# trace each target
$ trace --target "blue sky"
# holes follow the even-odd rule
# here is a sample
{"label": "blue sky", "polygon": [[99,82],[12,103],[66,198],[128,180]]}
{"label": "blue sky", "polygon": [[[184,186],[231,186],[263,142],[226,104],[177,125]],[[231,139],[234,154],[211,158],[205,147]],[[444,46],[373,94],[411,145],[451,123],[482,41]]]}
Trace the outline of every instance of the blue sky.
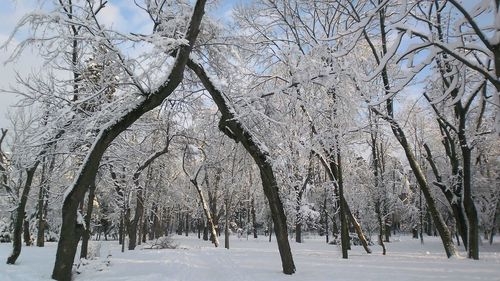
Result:
{"label": "blue sky", "polygon": [[[102,22],[109,26],[117,27],[122,31],[132,31],[142,33],[149,33],[151,29],[150,21],[146,14],[137,8],[132,0],[109,0],[109,4],[102,12],[100,18]],[[26,52],[14,62],[4,64],[16,43],[16,40],[6,48],[0,49],[0,88],[6,89],[15,84],[15,73],[18,72],[22,75],[38,71],[42,66],[42,61],[32,52]],[[11,33],[22,16],[28,12],[39,9],[39,0],[1,0],[0,11],[1,24],[0,25],[0,45],[3,45]],[[207,10],[208,14],[217,19],[226,20],[230,13],[231,8],[235,5],[240,3],[249,2],[249,0],[217,0],[215,7],[212,3]],[[9,126],[9,122],[6,116],[10,106],[14,105],[19,99],[19,98],[12,94],[0,93],[0,128],[5,128]]]}

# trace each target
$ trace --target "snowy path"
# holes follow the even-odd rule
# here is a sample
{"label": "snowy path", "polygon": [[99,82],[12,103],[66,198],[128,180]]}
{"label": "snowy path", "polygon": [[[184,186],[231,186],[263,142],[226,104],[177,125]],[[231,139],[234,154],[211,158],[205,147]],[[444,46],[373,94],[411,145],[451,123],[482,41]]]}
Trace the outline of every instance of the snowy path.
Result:
{"label": "snowy path", "polygon": [[[379,246],[373,246],[374,254],[368,255],[363,253],[361,247],[353,247],[348,260],[341,259],[338,246],[326,245],[321,239],[308,239],[302,245],[291,242],[298,273],[291,276],[282,275],[280,262],[275,241],[268,243],[264,237],[257,239],[232,239],[230,251],[222,248],[215,249],[209,243],[190,237],[174,236],[175,241],[180,244],[180,248],[173,250],[155,250],[145,249],[121,253],[117,242],[103,242],[101,252],[103,258],[111,254],[109,266],[94,262],[84,267],[82,273],[76,275],[75,281],[93,280],[106,281],[124,280],[152,281],[229,280],[244,281],[257,280],[276,281],[328,281],[332,280],[351,281],[394,280],[398,281],[445,280],[455,281],[466,280],[500,280],[500,244],[482,246],[481,261],[474,261],[463,258],[448,260],[443,253],[438,238],[426,238],[426,245],[420,245],[419,241],[406,237],[401,237],[401,241],[388,243],[388,256],[381,256]],[[18,265],[12,267],[0,262],[0,281],[20,281],[49,280],[54,260],[55,244],[49,243],[47,248],[25,247]],[[5,259],[10,251],[10,244],[0,244],[0,258]]]}

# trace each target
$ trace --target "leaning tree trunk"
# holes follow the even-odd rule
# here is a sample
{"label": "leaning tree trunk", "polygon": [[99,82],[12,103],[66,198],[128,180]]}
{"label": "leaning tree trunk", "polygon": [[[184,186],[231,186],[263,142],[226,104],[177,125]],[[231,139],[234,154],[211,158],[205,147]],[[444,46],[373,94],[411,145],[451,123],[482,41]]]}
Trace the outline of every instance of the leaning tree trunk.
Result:
{"label": "leaning tree trunk", "polygon": [[[426,152],[426,158],[431,168],[436,179],[435,185],[440,188],[440,189],[445,196],[450,205],[452,209],[453,216],[455,219],[456,226],[458,233],[462,239],[465,249],[468,249],[468,243],[467,220],[465,214],[464,205],[461,198],[454,193],[451,188],[443,183],[442,178],[436,165],[430,149],[428,145],[424,142],[423,146]],[[456,161],[456,154],[449,149],[447,149],[447,153],[450,160]],[[458,164],[452,163],[452,167],[456,165],[457,172],[454,173],[457,180],[460,179],[458,169]],[[457,236],[457,242],[460,247],[460,241]],[[447,147],[445,144],[445,148]]]}
{"label": "leaning tree trunk", "polygon": [[[208,227],[210,231],[210,239],[216,248],[219,246],[218,236],[215,228],[214,219],[215,214],[211,212],[200,185],[198,183],[197,178],[202,168],[201,166],[193,179],[186,169],[184,162],[186,150],[185,149],[182,161],[182,167],[184,172],[191,182],[195,188],[199,196],[200,202],[207,221]],[[205,231],[204,234],[204,241],[209,238],[205,239]],[[207,174],[204,180],[207,181]]]}
{"label": "leaning tree trunk", "polygon": [[[343,196],[341,198],[340,195],[341,201],[344,205],[345,211],[352,225],[353,225],[358,237],[360,240],[365,250],[369,254],[373,252],[368,246],[368,242],[362,230],[361,226],[354,215],[353,215],[347,202]],[[333,163],[328,164],[328,162],[320,154],[316,153],[315,154],[324,168],[328,176],[329,180],[333,182],[336,185],[337,181],[335,176],[333,173],[332,169],[334,165]],[[332,224],[333,222],[332,231],[337,234],[337,228],[335,222],[335,220],[332,216]],[[326,207],[326,198],[325,200],[325,209]],[[328,215],[326,215],[326,219],[328,219]],[[338,191],[338,186],[335,187]]]}
{"label": "leaning tree trunk", "polygon": [[[194,185],[199,195],[203,210],[207,220],[208,228],[210,231],[210,238],[215,247],[219,247],[219,242],[212,215],[209,209],[205,199],[203,193],[196,180],[191,180],[191,181]],[[208,232],[207,235],[207,239],[205,240],[208,240]],[[204,233],[204,237],[205,239],[205,235]]]}
{"label": "leaning tree trunk", "polygon": [[[404,151],[407,159],[414,174],[421,190],[426,200],[429,209],[436,224],[436,227],[439,233],[447,256],[449,257],[456,256],[457,252],[452,240],[452,236],[437,208],[434,197],[431,192],[424,173],[421,168],[408,142],[404,132],[394,119],[393,112],[393,102],[390,82],[389,81],[389,75],[386,67],[384,66],[381,72],[384,87],[385,95],[390,98],[386,100],[387,115],[384,115],[373,107],[371,107],[371,110],[389,123],[392,131],[394,135],[400,144]],[[382,55],[387,55],[387,35],[385,27],[385,9],[379,9],[379,15],[380,27],[381,31]],[[378,64],[381,64],[378,53],[370,42],[370,46]]]}
{"label": "leaning tree trunk", "polygon": [[222,115],[219,124],[219,129],[230,138],[237,142],[241,142],[244,147],[252,157],[259,168],[264,194],[268,200],[275,228],[279,251],[281,256],[283,272],[286,274],[292,274],[296,271],[288,239],[286,218],[281,200],[279,194],[279,190],[269,155],[269,153],[265,147],[261,145],[255,137],[251,133],[238,119],[235,113],[222,93],[214,85],[201,65],[189,60],[187,66],[193,70],[211,96]]}
{"label": "leaning tree trunk", "polygon": [[7,264],[14,264],[19,256],[21,252],[22,244],[22,232],[24,224],[25,216],[25,210],[28,197],[31,187],[33,178],[39,162],[37,161],[32,167],[26,170],[27,174],[26,179],[23,190],[18,207],[17,206],[14,226],[13,239],[13,249],[11,254],[7,260]]}
{"label": "leaning tree trunk", "polygon": [[401,147],[403,148],[407,159],[427,203],[428,208],[442,241],[447,257],[458,256],[457,252],[453,242],[451,233],[448,228],[442,216],[437,208],[435,199],[431,192],[424,173],[421,168],[409,144],[403,131],[397,123],[392,117],[384,115],[375,108],[370,108],[373,111],[383,119],[390,123],[393,132],[396,138],[400,143]]}
{"label": "leaning tree trunk", "polygon": [[184,44],[179,47],[174,64],[165,83],[152,93],[146,93],[138,98],[134,106],[125,111],[121,116],[117,116],[114,121],[100,131],[92,147],[87,154],[86,158],[79,171],[76,180],[70,188],[64,200],[62,211],[62,222],[55,263],[53,269],[52,278],[61,281],[67,281],[71,280],[71,272],[74,259],[79,238],[80,231],[77,222],[77,212],[78,206],[90,184],[94,182],[97,171],[102,157],[107,148],[116,137],[130,126],[145,113],[155,108],[163,102],[177,87],[182,80],[185,66],[199,31],[199,27],[203,16],[206,0],[197,0],[186,34],[185,38],[189,44]]}
{"label": "leaning tree trunk", "polygon": [[[372,252],[368,245],[368,242],[363,232],[360,224],[352,213],[349,206],[346,201],[343,197],[342,200],[345,205],[345,211],[347,216],[350,220],[350,222],[353,226],[358,237],[366,253],[371,254]],[[326,230],[328,230],[328,219],[326,219]],[[328,237],[327,235],[327,239],[328,241]]]}

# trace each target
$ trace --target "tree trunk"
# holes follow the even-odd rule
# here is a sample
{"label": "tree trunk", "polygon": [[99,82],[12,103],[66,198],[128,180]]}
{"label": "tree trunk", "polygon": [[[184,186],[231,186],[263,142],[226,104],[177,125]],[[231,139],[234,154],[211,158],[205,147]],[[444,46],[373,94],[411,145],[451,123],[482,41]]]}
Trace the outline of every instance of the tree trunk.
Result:
{"label": "tree trunk", "polygon": [[20,200],[19,204],[16,210],[16,214],[14,222],[13,241],[13,249],[11,254],[7,260],[7,264],[14,264],[19,256],[21,252],[22,244],[22,235],[23,223],[25,219],[25,210],[28,197],[31,187],[33,178],[39,162],[37,161],[34,166],[26,170],[26,179],[23,190]]}
{"label": "tree trunk", "polygon": [[145,243],[146,243],[147,239],[148,229],[148,219],[143,213],[143,219],[142,236],[142,242]]}
{"label": "tree trunk", "polygon": [[427,203],[428,208],[430,212],[442,241],[447,257],[457,256],[457,252],[453,242],[451,234],[437,208],[435,200],[427,183],[427,180],[408,142],[404,133],[400,127],[392,117],[384,115],[374,108],[370,109],[390,123],[393,133],[403,149],[417,181]]}
{"label": "tree trunk", "polygon": [[301,222],[296,222],[295,227],[295,239],[296,243],[301,243],[302,241],[302,226]]}
{"label": "tree trunk", "polygon": [[327,206],[327,195],[325,191],[324,205],[323,203],[324,225],[325,223],[324,230],[326,238],[326,242],[328,245],[329,241],[329,228]]}
{"label": "tree trunk", "polygon": [[[195,177],[194,179],[190,179],[190,180],[195,187],[198,193],[205,216],[207,221],[208,227],[210,231],[210,239],[216,248],[219,246],[219,243],[214,223],[212,217],[211,211],[210,211],[206,201],[203,193]],[[204,241],[205,239],[205,231],[204,233]],[[208,232],[208,228],[207,231]]]}
{"label": "tree trunk", "polygon": [[134,215],[134,217],[131,222],[130,225],[128,233],[129,237],[129,242],[128,249],[130,250],[134,250],[136,246],[137,242],[137,237],[138,227],[140,224],[144,209],[143,203],[142,188],[138,188],[137,190],[136,201],[136,205]]}
{"label": "tree trunk", "polygon": [[119,245],[122,245],[123,243],[124,237],[124,233],[123,228],[124,230],[123,217],[123,209],[122,212],[120,214],[119,230],[118,235],[118,239]]}
{"label": "tree trunk", "polygon": [[39,247],[44,247],[44,240],[45,226],[46,222],[44,216],[44,211],[43,209],[44,205],[45,189],[43,184],[41,184],[40,187],[39,191],[38,206],[38,211],[37,215],[38,219],[37,236],[36,246]]}
{"label": "tree trunk", "polygon": [[81,247],[80,258],[84,258],[86,259],[88,255],[88,245],[91,234],[91,221],[95,196],[95,183],[90,186],[89,191],[87,205],[87,209],[85,217],[85,228],[82,235],[82,242]]}
{"label": "tree trunk", "polygon": [[[430,149],[428,145],[424,143],[424,148],[426,152],[426,158],[431,168],[436,179],[434,185],[438,186],[445,196],[451,207],[455,219],[456,227],[466,249],[468,249],[467,219],[465,215],[464,205],[461,196],[451,190],[459,191],[462,189],[456,186],[451,188],[442,182],[442,178],[436,165]],[[459,184],[461,178],[463,177],[459,170],[459,165],[454,148],[450,148],[453,144],[448,141],[449,137],[445,135],[443,137],[443,144],[444,146],[452,167],[452,175],[456,178],[455,181]],[[460,245],[459,239],[457,240],[459,247]],[[447,128],[443,126],[445,131]]]}
{"label": "tree trunk", "polygon": [[26,246],[31,246],[32,244],[30,231],[29,224],[29,218],[25,217],[24,221],[23,222],[23,238]]}
{"label": "tree trunk", "polygon": [[186,212],[185,219],[185,236],[188,237],[189,227],[189,213]]}
{"label": "tree trunk", "polygon": [[390,242],[391,230],[391,224],[386,220],[388,220],[387,217],[384,221],[384,242]]}
{"label": "tree trunk", "polygon": [[83,197],[90,183],[94,181],[102,156],[111,142],[122,132],[126,129],[144,114],[161,104],[176,88],[182,80],[185,66],[199,31],[199,27],[204,13],[204,9],[206,0],[197,0],[193,12],[185,37],[190,44],[184,44],[178,48],[177,55],[172,68],[164,84],[157,89],[154,93],[148,93],[148,95],[141,95],[134,106],[125,111],[121,116],[116,117],[115,121],[101,130],[95,140],[91,150],[87,154],[86,159],[82,165],[74,183],[69,189],[63,204],[62,215],[61,236],[58,245],[52,278],[61,281],[67,281],[71,280],[71,270],[81,232],[77,226],[76,221],[78,204]]}
{"label": "tree trunk", "polygon": [[382,248],[383,251],[382,252],[383,255],[386,255],[386,248],[384,242],[383,236],[385,231],[385,229],[384,225],[380,208],[380,203],[378,200],[375,204],[375,210],[376,212],[379,229],[378,240],[379,244]]}
{"label": "tree trunk", "polygon": [[271,242],[273,231],[273,227],[272,220],[269,220],[268,224],[269,226],[269,242]]}
{"label": "tree trunk", "polygon": [[[348,217],[350,220],[350,222],[353,226],[358,237],[361,242],[364,249],[368,254],[372,253],[372,250],[368,247],[368,242],[362,230],[361,226],[354,215],[352,213],[344,197],[343,201],[345,205],[345,209]],[[327,229],[328,227],[328,220],[326,220]],[[328,233],[327,235],[327,241],[328,239]]]}
{"label": "tree trunk", "polygon": [[225,241],[225,248],[228,249],[230,248],[229,243],[229,201],[226,197],[224,207],[225,205],[225,224],[224,229]]}
{"label": "tree trunk", "polygon": [[[38,206],[37,217],[38,221],[37,230],[37,235],[36,246],[39,247],[44,247],[44,235],[45,229],[44,206],[45,190],[46,178],[46,163],[47,162],[43,161],[39,191],[38,198]],[[45,161],[45,156],[44,159]]]}
{"label": "tree trunk", "polygon": [[264,193],[269,203],[272,217],[274,222],[280,256],[282,261],[282,266],[284,274],[293,274],[295,270],[292,254],[288,240],[288,236],[286,218],[281,200],[279,195],[279,191],[272,165],[272,161],[269,156],[269,152],[255,138],[238,119],[233,109],[229,107],[230,103],[226,101],[224,96],[212,83],[202,66],[190,60],[187,66],[194,71],[215,102],[222,115],[219,124],[219,129],[230,138],[237,142],[241,142],[247,151],[253,158],[259,169],[261,177]]}
{"label": "tree trunk", "polygon": [[337,150],[337,159],[336,176],[338,184],[337,183],[339,193],[340,209],[339,213],[341,225],[341,234],[342,256],[346,260],[348,257],[348,251],[350,244],[350,239],[349,235],[347,219],[346,214],[346,205],[343,193],[343,185],[342,168],[340,152]]}
{"label": "tree trunk", "polygon": [[[368,245],[368,241],[367,243],[366,237],[363,233],[361,226],[357,220],[352,213],[348,204],[343,196],[341,202],[343,202],[346,214],[348,217],[356,232],[358,237],[362,243],[363,246],[366,252],[369,254],[372,252]],[[328,163],[328,161],[320,155],[316,153],[316,155],[320,161],[325,170],[328,177],[334,184],[337,190],[339,189],[336,178],[333,171],[336,169],[335,164],[332,162]],[[335,220],[335,216],[332,216],[332,233],[336,236],[338,233],[338,228]],[[340,197],[338,191],[334,191],[336,195]],[[326,211],[326,198],[325,200],[325,213]],[[327,218],[328,220],[328,216],[326,213]]]}
{"label": "tree trunk", "polygon": [[463,181],[464,203],[464,207],[468,221],[468,258],[471,258],[475,260],[479,260],[479,225],[477,211],[472,197],[471,176],[471,152],[466,143],[461,143],[462,154],[463,158]]}
{"label": "tree trunk", "polygon": [[257,231],[256,211],[255,208],[255,201],[253,197],[252,196],[251,203],[251,212],[252,220],[253,232],[253,236],[256,240],[258,238]]}
{"label": "tree trunk", "polygon": [[204,241],[208,241],[208,223],[206,219],[204,220],[203,235],[203,239]]}

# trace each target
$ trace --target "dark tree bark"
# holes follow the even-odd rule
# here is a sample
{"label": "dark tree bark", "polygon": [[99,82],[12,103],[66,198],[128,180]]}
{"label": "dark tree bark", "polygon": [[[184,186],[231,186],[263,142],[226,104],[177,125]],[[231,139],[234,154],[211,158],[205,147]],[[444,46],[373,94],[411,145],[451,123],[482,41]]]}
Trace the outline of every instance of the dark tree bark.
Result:
{"label": "dark tree bark", "polygon": [[412,150],[403,131],[398,124],[394,121],[392,117],[384,115],[374,108],[370,109],[382,118],[389,122],[394,134],[404,150],[405,154],[414,174],[418,184],[424,196],[427,203],[428,209],[436,225],[436,229],[440,235],[447,257],[457,256],[456,248],[453,243],[452,236],[443,219],[437,208],[435,200],[427,183],[426,177],[414,155]]}
{"label": "dark tree bark", "polygon": [[255,200],[253,196],[252,195],[251,204],[251,212],[252,220],[253,236],[256,240],[258,238],[257,231],[256,211],[255,208]]}
{"label": "dark tree bark", "polygon": [[[382,69],[381,73],[385,94],[388,98],[386,102],[387,115],[383,114],[374,107],[370,108],[372,111],[390,124],[393,134],[399,142],[405,153],[406,157],[415,176],[418,184],[426,200],[429,209],[436,224],[436,227],[439,233],[447,256],[449,257],[456,256],[457,254],[452,238],[451,234],[437,208],[435,200],[427,183],[427,180],[424,173],[413,152],[404,132],[399,125],[394,119],[393,114],[393,101],[388,72],[385,66]],[[381,38],[382,56],[387,54],[387,37],[385,22],[386,13],[385,9],[379,9],[379,16],[380,30]],[[375,48],[365,32],[365,37],[367,40],[377,63],[380,64],[379,52]]]}
{"label": "dark tree bark", "polygon": [[381,212],[380,207],[380,203],[377,199],[377,202],[375,202],[375,210],[377,215],[377,219],[379,228],[378,239],[379,244],[382,248],[382,254],[385,255],[386,255],[386,248],[385,246],[383,237],[385,228],[383,221]]}
{"label": "dark tree bark", "polygon": [[62,224],[60,233],[61,235],[58,245],[55,264],[53,269],[52,278],[60,281],[67,281],[71,280],[71,271],[79,238],[76,217],[78,205],[89,186],[94,181],[101,158],[109,145],[117,136],[131,125],[145,113],[153,109],[162,103],[175,89],[183,79],[183,72],[190,53],[194,44],[199,31],[199,27],[204,13],[205,0],[197,0],[194,9],[185,38],[190,43],[179,47],[175,61],[170,73],[165,83],[161,86],[153,93],[145,93],[138,101],[136,105],[117,118],[116,121],[100,131],[92,147],[88,152],[85,160],[81,167],[74,184],[70,188],[64,200],[62,211]]}
{"label": "dark tree bark", "polygon": [[42,173],[40,183],[38,203],[38,214],[37,238],[36,245],[39,247],[44,247],[45,236],[44,236],[47,224],[46,220],[48,209],[48,194],[50,185],[48,183],[49,179],[48,175],[52,174],[55,164],[55,157],[50,157],[50,162],[47,168],[45,160],[49,157],[43,157],[44,161],[43,160],[43,165],[41,173]]}
{"label": "dark tree bark", "polygon": [[[195,188],[198,194],[203,211],[205,215],[210,233],[210,239],[216,248],[220,245],[218,240],[214,222],[213,218],[217,216],[211,211],[216,207],[214,205],[208,206],[207,201],[202,190],[200,185],[198,183],[197,179],[199,174],[203,167],[204,166],[200,166],[195,176],[193,177],[189,174],[185,167],[185,163],[184,163],[187,145],[183,156],[182,163],[183,171],[189,179]],[[207,188],[209,188],[208,175],[205,168],[205,176],[204,180],[207,184]],[[205,232],[204,234],[204,241],[205,239]],[[214,202],[213,198],[211,202]],[[210,197],[210,192],[209,195]]]}
{"label": "dark tree bark", "polygon": [[82,240],[80,256],[82,258],[87,258],[88,254],[88,245],[91,234],[91,221],[93,210],[95,195],[95,183],[93,183],[90,187],[88,193],[88,197],[86,214],[84,218],[85,224],[85,228],[82,235]]}
{"label": "dark tree bark", "polygon": [[224,234],[225,236],[224,244],[226,249],[228,249],[230,248],[229,241],[229,210],[230,212],[229,203],[229,198],[225,198],[224,202],[225,218]]}
{"label": "dark tree bark", "polygon": [[36,246],[39,247],[44,247],[44,242],[45,222],[44,213],[43,206],[44,208],[45,189],[46,179],[45,181],[46,171],[46,161],[45,163],[46,158],[44,156],[42,167],[38,198],[37,219],[38,220],[37,227],[37,235]]}
{"label": "dark tree bark", "polygon": [[185,217],[185,235],[187,238],[189,231],[189,225],[190,217],[188,212],[186,212]]}
{"label": "dark tree bark", "polygon": [[0,139],[0,185],[5,188],[8,194],[12,194],[12,190],[11,189],[8,185],[8,179],[6,171],[7,171],[7,158],[4,152],[3,153],[2,145],[5,138],[7,134],[8,130],[2,128],[0,134],[1,132]]}
{"label": "dark tree bark", "polygon": [[136,188],[136,205],[133,219],[130,223],[130,226],[128,232],[129,237],[129,241],[128,250],[134,250],[137,244],[138,227],[140,224],[144,211],[144,204],[143,187],[140,185],[139,178],[143,171],[148,167],[159,157],[167,153],[169,149],[171,138],[169,138],[164,148],[161,150],[154,153],[138,167],[133,175],[132,179]]}
{"label": "dark tree bark", "polygon": [[205,218],[204,222],[203,231],[203,239],[204,241],[208,241],[209,237],[208,232],[208,224],[209,224]]}
{"label": "dark tree bark", "polygon": [[[353,225],[358,237],[360,240],[365,250],[369,254],[373,252],[368,246],[368,242],[362,230],[361,226],[355,217],[352,213],[348,204],[344,197],[340,197],[340,195],[336,193],[340,198],[343,205],[344,203],[344,208],[347,216],[348,216],[351,223]],[[328,177],[334,184],[336,190],[338,190],[337,180],[332,170],[336,166],[332,163],[329,164],[327,160],[317,153],[315,154],[324,168]],[[332,217],[332,231],[334,234],[338,233],[337,225],[335,221],[335,217]]]}
{"label": "dark tree bark", "polygon": [[29,222],[29,218],[25,216],[23,223],[23,238],[26,246],[31,246],[32,244],[30,231]]}
{"label": "dark tree bark", "polygon": [[281,258],[283,271],[286,274],[293,274],[295,270],[292,254],[288,240],[288,236],[286,218],[280,197],[278,187],[269,153],[261,144],[256,141],[254,137],[239,120],[222,93],[214,85],[205,71],[202,66],[190,60],[188,63],[188,67],[193,70],[211,96],[221,113],[221,118],[219,122],[219,129],[230,138],[237,142],[241,142],[247,151],[252,157],[259,168],[264,191],[269,203],[273,220]]}
{"label": "dark tree bark", "polygon": [[[463,210],[462,198],[461,198],[460,194],[456,194],[453,190],[457,191],[457,187],[451,188],[443,183],[442,178],[436,165],[433,158],[432,153],[428,145],[424,144],[424,148],[426,152],[426,158],[431,168],[437,181],[432,183],[441,189],[447,200],[450,205],[455,219],[456,227],[466,249],[467,249],[468,245],[467,232],[467,219],[465,216],[465,210]],[[458,174],[458,165],[457,163],[456,173],[453,173],[454,168],[452,168],[452,174],[458,179],[462,177]],[[447,149],[447,153],[450,159],[454,159],[454,154],[450,154],[450,149]],[[457,239],[459,247],[461,242]],[[452,163],[452,166],[455,167],[455,164]],[[446,148],[450,146],[445,145]]]}
{"label": "dark tree bark", "polygon": [[273,229],[273,225],[272,220],[269,220],[268,224],[269,234],[269,241],[270,243],[272,239]]}
{"label": "dark tree bark", "polygon": [[24,224],[25,216],[25,210],[34,175],[38,165],[40,161],[36,161],[34,165],[26,170],[26,179],[23,190],[20,200],[19,204],[16,210],[16,214],[14,224],[13,239],[13,249],[11,254],[7,260],[7,264],[14,264],[19,256],[21,252],[22,244],[22,232]]}
{"label": "dark tree bark", "polygon": [[347,204],[345,201],[345,198],[343,194],[343,186],[342,165],[340,151],[338,145],[338,136],[335,136],[337,145],[331,154],[329,158],[329,169],[332,173],[332,177],[334,180],[335,190],[337,194],[340,208],[339,209],[339,218],[341,226],[340,230],[341,242],[342,258],[347,259],[348,257],[348,251],[350,248],[350,240],[348,226],[347,218],[346,216],[347,212],[346,208]]}

